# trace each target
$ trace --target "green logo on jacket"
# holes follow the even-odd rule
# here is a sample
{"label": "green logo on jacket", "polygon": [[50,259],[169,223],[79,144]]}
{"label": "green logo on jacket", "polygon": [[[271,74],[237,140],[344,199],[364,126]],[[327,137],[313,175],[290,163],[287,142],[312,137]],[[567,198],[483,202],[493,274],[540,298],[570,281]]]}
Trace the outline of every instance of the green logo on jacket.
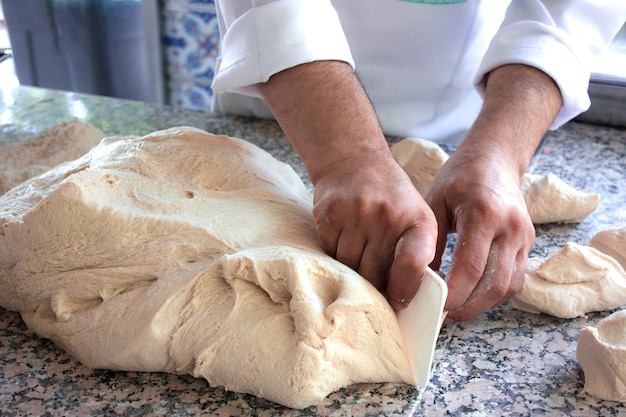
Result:
{"label": "green logo on jacket", "polygon": [[451,4],[464,3],[468,1],[466,0],[399,0],[401,1],[413,3],[425,4],[436,5],[444,5]]}

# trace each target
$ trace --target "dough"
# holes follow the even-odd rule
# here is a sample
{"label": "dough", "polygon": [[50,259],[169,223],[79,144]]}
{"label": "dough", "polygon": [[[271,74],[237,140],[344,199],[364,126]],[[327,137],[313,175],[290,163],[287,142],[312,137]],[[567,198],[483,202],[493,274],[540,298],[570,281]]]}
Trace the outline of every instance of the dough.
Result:
{"label": "dough", "polygon": [[626,304],[626,273],[619,263],[609,256],[593,248],[569,242],[565,247],[544,261],[536,258],[529,259],[522,290],[509,301],[514,308],[538,314],[543,313],[562,318],[572,318],[584,315],[588,312],[610,310]]}
{"label": "dough", "polygon": [[360,382],[397,382],[416,383],[403,347],[396,316],[384,297],[368,282],[352,270],[324,254],[319,244],[311,213],[312,196],[291,168],[250,143],[185,127],[152,133],[146,137],[107,138],[82,158],[61,165],[12,189],[0,199],[0,307],[20,312],[29,329],[43,337],[50,338],[88,367],[124,370],[186,373],[207,379],[211,385],[253,394],[296,409],[311,406],[341,387]]}
{"label": "dough", "polygon": [[[577,223],[583,220],[597,208],[600,198],[598,194],[588,194],[575,189],[553,174],[544,175],[524,174],[520,187],[523,195],[533,224],[537,224],[557,222],[566,223]],[[437,144],[423,139],[407,138],[391,146],[392,155],[409,176],[417,190],[424,196],[428,189],[434,177],[449,157]]]}
{"label": "dough", "polygon": [[626,269],[626,225],[622,224],[606,230],[597,233],[591,240],[591,246],[612,257],[622,265],[622,267]]}
{"label": "dough", "polygon": [[626,402],[626,310],[622,310],[612,314],[599,322],[595,327],[588,326],[581,331],[577,346],[577,359],[585,375],[585,383],[583,391],[602,399],[614,401]]}
{"label": "dough", "polygon": [[577,223],[582,221],[598,207],[600,196],[597,194],[588,194],[575,189],[550,172],[546,175],[525,174],[520,186],[533,224],[537,224],[557,222],[564,223]]}
{"label": "dough", "polygon": [[17,185],[33,177],[42,173],[63,162],[75,159],[83,155],[99,143],[105,135],[98,129],[88,124],[77,120],[57,125],[25,141],[0,143],[0,189],[0,196]]}
{"label": "dough", "polygon": [[406,138],[391,146],[391,152],[395,159],[408,175],[416,189],[424,196],[434,177],[448,158],[448,154],[436,144],[428,140],[417,138]]}

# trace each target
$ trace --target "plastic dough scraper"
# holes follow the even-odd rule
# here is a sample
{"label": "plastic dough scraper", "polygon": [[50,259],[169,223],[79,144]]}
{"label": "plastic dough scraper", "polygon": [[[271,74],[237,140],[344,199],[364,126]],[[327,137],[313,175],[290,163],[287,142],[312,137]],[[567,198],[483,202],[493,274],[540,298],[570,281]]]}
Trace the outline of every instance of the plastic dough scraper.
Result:
{"label": "plastic dough scraper", "polygon": [[443,310],[447,295],[447,286],[445,282],[439,275],[428,267],[417,293],[406,309],[397,312],[397,318],[408,358],[413,370],[417,385],[423,388],[428,382],[437,340],[445,314]]}

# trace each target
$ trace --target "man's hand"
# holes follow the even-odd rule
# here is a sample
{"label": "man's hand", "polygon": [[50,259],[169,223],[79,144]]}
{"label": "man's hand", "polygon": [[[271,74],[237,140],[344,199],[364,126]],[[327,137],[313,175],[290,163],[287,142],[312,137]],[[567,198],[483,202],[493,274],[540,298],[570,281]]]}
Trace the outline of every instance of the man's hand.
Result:
{"label": "man's hand", "polygon": [[435,218],[431,210],[416,190],[407,176],[388,152],[357,155],[334,164],[318,181],[316,187],[313,213],[321,241],[326,252],[358,272],[385,294],[394,309],[405,308],[417,291],[426,267],[434,257],[437,231]]}
{"label": "man's hand", "polygon": [[534,230],[519,187],[521,179],[539,143],[562,104],[560,93],[555,83],[545,74],[533,68],[522,65],[508,65],[496,69],[490,73],[486,88],[484,105],[480,115],[457,150],[444,165],[433,182],[426,197],[437,218],[439,230],[437,250],[433,268],[439,268],[449,233],[457,232],[457,240],[452,256],[452,265],[447,277],[449,293],[445,308],[449,311],[448,318],[455,320],[467,320],[507,300],[522,288],[527,257],[534,243]]}
{"label": "man's hand", "polygon": [[519,179],[516,173],[508,172],[497,155],[471,156],[465,153],[465,157],[451,158],[444,166],[429,191],[427,198],[438,220],[440,238],[434,268],[438,269],[445,246],[447,233],[457,232],[457,239],[452,258],[452,265],[447,277],[449,293],[445,308],[449,311],[449,318],[453,320],[466,320],[504,302],[520,290],[524,277],[526,260],[534,242],[535,234],[519,185]]}
{"label": "man's hand", "polygon": [[433,213],[411,183],[409,178],[393,158],[370,102],[350,66],[343,62],[331,61],[319,61],[290,68],[272,76],[268,82],[259,85],[259,89],[289,139],[300,156],[315,187],[314,216],[322,245],[326,251],[340,261],[353,268],[386,294],[392,306],[397,309],[404,308],[415,295],[424,272],[435,253],[437,229]]}

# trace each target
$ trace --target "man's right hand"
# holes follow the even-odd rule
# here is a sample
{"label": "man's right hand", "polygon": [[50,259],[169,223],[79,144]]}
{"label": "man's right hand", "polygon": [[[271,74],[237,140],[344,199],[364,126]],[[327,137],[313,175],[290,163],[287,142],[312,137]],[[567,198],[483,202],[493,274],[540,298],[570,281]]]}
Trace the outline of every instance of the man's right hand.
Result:
{"label": "man's right hand", "polygon": [[406,174],[393,158],[371,103],[351,67],[343,61],[318,61],[289,68],[274,75],[266,82],[257,86],[289,139],[300,156],[315,187],[314,216],[322,245],[329,254],[357,271],[387,295],[391,305],[397,309],[406,307],[415,294],[425,270],[435,254],[438,228],[433,213],[414,187]]}
{"label": "man's right hand", "polygon": [[405,308],[417,291],[426,268],[434,257],[437,237],[437,226],[433,212],[416,190],[407,175],[387,152],[360,155],[335,163],[316,183],[313,213],[323,248],[338,260],[354,269],[386,295],[391,305],[396,309]]}

